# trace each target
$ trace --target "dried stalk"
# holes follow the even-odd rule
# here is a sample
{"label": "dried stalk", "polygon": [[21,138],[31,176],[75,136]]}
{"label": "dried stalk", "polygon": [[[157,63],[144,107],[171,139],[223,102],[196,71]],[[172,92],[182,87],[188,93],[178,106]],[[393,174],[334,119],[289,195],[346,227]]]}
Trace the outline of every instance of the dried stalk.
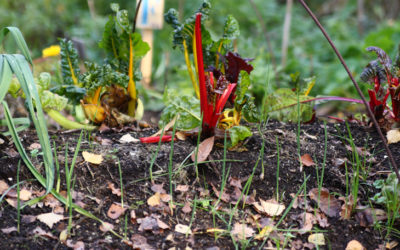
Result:
{"label": "dried stalk", "polygon": [[351,73],[340,52],[339,52],[328,34],[317,18],[308,6],[303,0],[299,0],[300,3],[305,9],[312,18],[323,34],[329,43],[342,64],[347,72],[357,91],[362,100],[373,123],[383,143],[388,155],[391,164],[395,171],[397,177],[400,182],[400,174],[396,163],[394,159],[390,149],[382,132],[375,117],[366,100],[366,99],[357,83]]}

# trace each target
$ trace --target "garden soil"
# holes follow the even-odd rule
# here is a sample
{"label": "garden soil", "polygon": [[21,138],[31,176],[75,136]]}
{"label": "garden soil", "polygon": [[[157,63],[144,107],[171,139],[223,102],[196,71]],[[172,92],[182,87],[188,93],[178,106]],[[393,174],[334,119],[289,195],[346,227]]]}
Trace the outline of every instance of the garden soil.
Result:
{"label": "garden soil", "polygon": [[[121,129],[83,134],[81,146],[73,171],[74,202],[107,224],[103,224],[73,211],[71,235],[63,240],[63,232],[67,229],[69,214],[65,207],[47,197],[21,210],[20,232],[16,232],[18,210],[12,206],[15,195],[10,194],[2,201],[0,209],[0,249],[84,249],[162,249],[224,249],[245,248],[252,249],[281,247],[295,249],[313,249],[319,244],[319,249],[345,249],[350,241],[356,240],[367,249],[383,248],[386,243],[397,244],[395,235],[386,236],[385,220],[371,215],[371,211],[384,211],[384,207],[374,204],[370,199],[378,192],[373,185],[374,180],[386,178],[391,169],[381,141],[373,128],[352,124],[348,125],[356,147],[352,148],[348,141],[349,133],[344,123],[322,123],[302,124],[298,138],[297,125],[271,121],[259,127],[253,127],[253,135],[233,151],[228,149],[224,157],[223,139],[217,140],[207,162],[194,166],[190,156],[195,149],[197,136],[175,141],[171,152],[171,142],[161,144],[123,143],[119,140],[127,133],[136,139],[156,133],[156,128],[141,128],[135,124]],[[50,131],[50,137],[57,147],[57,157],[60,167],[60,189],[65,196],[65,160],[71,163],[80,135],[80,131]],[[12,142],[3,139],[0,156],[0,179],[10,185],[16,184],[17,166],[21,159]],[[360,173],[358,200],[347,215],[344,209],[351,199],[352,178],[356,167],[353,160],[353,149],[357,152],[366,169]],[[35,131],[27,131],[20,134],[23,143],[38,170],[43,173],[41,155],[34,154],[38,141]],[[33,177],[25,165],[21,164],[20,179],[26,181],[20,185],[35,197],[43,194],[44,190]],[[329,192],[332,206],[315,202],[315,191],[322,181],[321,197]],[[83,150],[103,157],[100,164],[89,163],[82,156]],[[54,225],[42,222],[41,215],[48,213],[61,215],[61,219],[55,219]],[[391,144],[391,149],[397,162],[400,162],[400,144]],[[266,203],[275,204],[280,213],[275,214],[264,210]],[[116,213],[113,208],[122,206],[121,194],[125,210]],[[314,242],[312,238],[317,238],[322,235],[323,244]],[[112,225],[115,233],[107,232],[107,225]],[[400,228],[398,221],[393,228]],[[303,157],[300,164],[299,153]]]}

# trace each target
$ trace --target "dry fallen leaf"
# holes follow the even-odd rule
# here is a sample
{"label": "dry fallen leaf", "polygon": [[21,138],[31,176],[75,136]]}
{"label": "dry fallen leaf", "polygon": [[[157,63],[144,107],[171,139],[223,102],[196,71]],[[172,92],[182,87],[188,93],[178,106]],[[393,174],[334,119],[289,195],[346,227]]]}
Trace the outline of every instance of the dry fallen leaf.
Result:
{"label": "dry fallen leaf", "polygon": [[84,250],[85,248],[84,242],[80,241],[78,241],[74,244],[72,240],[67,240],[66,243],[67,247],[72,248],[74,250]]}
{"label": "dry fallen leaf", "polygon": [[396,248],[394,247],[398,246],[399,243],[396,241],[390,241],[392,242],[387,242],[385,246],[386,248],[390,250]]}
{"label": "dry fallen leaf", "polygon": [[350,196],[346,198],[345,197],[341,197],[338,199],[344,201],[344,205],[343,203],[340,213],[340,215],[341,219],[348,220],[351,218],[352,213],[354,205],[354,199],[352,195],[348,195]]}
{"label": "dry fallen leaf", "polygon": [[147,243],[147,241],[146,237],[143,236],[138,234],[133,234],[131,238],[132,244],[132,248],[135,249],[143,249],[150,250],[155,249]]}
{"label": "dry fallen leaf", "polygon": [[265,215],[272,216],[278,216],[284,211],[285,207],[283,204],[280,204],[278,203],[274,200],[269,200],[265,201],[261,199],[260,198],[260,203],[256,202],[253,205],[256,210],[260,213],[267,214]]}
{"label": "dry fallen leaf", "polygon": [[20,200],[25,201],[30,200],[32,196],[32,192],[26,189],[22,189],[21,191],[20,189]]}
{"label": "dry fallen leaf", "polygon": [[[198,147],[197,158],[197,162],[202,162],[206,160],[211,152],[213,148],[214,144],[215,137],[214,136],[204,140],[204,141],[200,143]],[[192,161],[194,162],[196,159],[196,149],[191,156]]]}
{"label": "dry fallen leaf", "polygon": [[160,193],[156,192],[158,193],[156,193],[147,200],[147,204],[150,206],[154,207],[162,205],[161,204],[161,200]]}
{"label": "dry fallen leaf", "polygon": [[59,214],[56,214],[52,212],[51,213],[47,213],[41,214],[37,216],[37,219],[43,223],[44,223],[50,228],[52,228],[54,224],[55,224],[64,219],[64,216]]}
{"label": "dry fallen leaf", "polygon": [[400,130],[398,129],[395,129],[391,130],[387,132],[387,136],[388,144],[392,144],[396,143],[400,141]]}
{"label": "dry fallen leaf", "polygon": [[39,227],[37,227],[33,230],[31,234],[37,236],[43,236],[51,239],[55,239],[57,239],[55,240],[59,239],[50,232],[47,232],[43,230],[43,229],[38,226]]}
{"label": "dry fallen leaf", "polygon": [[129,143],[136,143],[140,142],[140,140],[131,136],[128,132],[127,134],[126,134],[120,138],[119,142],[122,144]]}
{"label": "dry fallen leaf", "polygon": [[159,228],[164,230],[166,229],[170,229],[169,224],[168,226],[165,222],[161,221],[158,217],[157,220],[157,224]]}
{"label": "dry fallen leaf", "polygon": [[176,121],[177,117],[176,115],[169,123],[164,126],[165,127],[161,129],[154,134],[149,137],[151,137],[160,136],[163,132],[164,129],[164,136],[165,134],[165,133],[171,129],[174,125]]}
{"label": "dry fallen leaf", "polygon": [[112,192],[114,194],[118,196],[121,196],[121,191],[120,189],[115,187],[114,183],[110,182],[108,182],[108,187]]}
{"label": "dry fallen leaf", "polygon": [[189,190],[189,186],[187,185],[177,185],[176,189],[175,190],[175,191],[179,191],[183,193],[188,191]]}
{"label": "dry fallen leaf", "polygon": [[346,250],[364,250],[366,249],[361,243],[356,240],[353,240],[349,242],[346,247]]}
{"label": "dry fallen leaf", "polygon": [[51,194],[47,194],[44,198],[43,201],[44,205],[53,208],[61,206],[61,202],[57,199]]}
{"label": "dry fallen leaf", "polygon": [[270,235],[270,233],[274,231],[274,227],[269,225],[265,226],[260,232],[260,233],[255,236],[254,239],[259,240],[263,240]]}
{"label": "dry fallen leaf", "polygon": [[305,155],[301,156],[301,161],[303,165],[309,167],[315,165],[315,163],[313,161],[312,157],[308,154],[303,154]]}
{"label": "dry fallen leaf", "polygon": [[107,222],[103,222],[100,226],[100,228],[99,229],[103,232],[107,232],[111,230],[113,230],[114,226],[110,223]]}
{"label": "dry fallen leaf", "polygon": [[186,202],[182,209],[182,212],[186,214],[191,212],[192,210],[189,202]]}
{"label": "dry fallen leaf", "polygon": [[231,232],[234,237],[239,240],[244,240],[253,236],[255,232],[252,228],[248,227],[246,224],[236,223],[235,224],[232,231]]}
{"label": "dry fallen leaf", "polygon": [[85,161],[93,164],[98,165],[102,163],[103,159],[102,155],[95,154],[87,152],[88,151],[84,151],[83,153],[82,151],[82,155]]}
{"label": "dry fallen leaf", "polygon": [[136,214],[135,210],[131,210],[130,214],[130,218],[132,219],[130,219],[132,224],[135,224],[136,222]]}
{"label": "dry fallen leaf", "polygon": [[13,227],[5,228],[1,229],[1,232],[5,234],[9,234],[18,230],[17,229],[14,225]]}
{"label": "dry fallen leaf", "polygon": [[319,196],[318,198],[319,194],[318,188],[314,188],[309,192],[309,196],[312,200],[316,201],[320,208],[327,216],[332,217],[338,217],[341,210],[341,206],[340,203],[334,196],[330,194],[328,189],[324,188],[320,188],[320,198]]}
{"label": "dry fallen leaf", "polygon": [[156,193],[165,194],[166,192],[164,188],[163,190],[163,183],[159,184],[154,184],[151,186],[151,190]]}
{"label": "dry fallen leaf", "polygon": [[40,143],[35,143],[37,142],[33,143],[28,147],[28,150],[41,149],[41,147]]}
{"label": "dry fallen leaf", "polygon": [[139,229],[138,229],[140,232],[145,231],[149,231],[158,230],[158,223],[157,218],[156,218],[153,216],[148,216],[142,219],[138,219],[138,223],[140,223]]}
{"label": "dry fallen leaf", "polygon": [[325,239],[323,234],[321,233],[317,233],[309,235],[308,240],[308,242],[315,244],[313,245],[318,245],[320,246],[325,245]]}
{"label": "dry fallen leaf", "polygon": [[298,216],[300,217],[302,224],[301,222],[302,227],[299,232],[301,234],[307,233],[308,232],[312,230],[313,226],[317,221],[316,217],[313,214],[309,213],[303,213]]}
{"label": "dry fallen leaf", "polygon": [[189,226],[181,224],[177,224],[175,227],[175,232],[179,232],[178,233],[191,235],[192,233],[192,232]]}
{"label": "dry fallen leaf", "polygon": [[237,189],[242,189],[241,180],[239,178],[231,177],[230,178],[229,185],[235,187],[239,188]]}
{"label": "dry fallen leaf", "polygon": [[127,208],[123,208],[121,205],[113,203],[110,207],[107,213],[107,216],[112,219],[116,219],[123,215]]}
{"label": "dry fallen leaf", "polygon": [[9,186],[4,180],[0,180],[0,194],[3,194],[9,187]]}
{"label": "dry fallen leaf", "polygon": [[32,215],[22,215],[21,220],[22,223],[27,224],[32,223],[36,221],[36,216]]}

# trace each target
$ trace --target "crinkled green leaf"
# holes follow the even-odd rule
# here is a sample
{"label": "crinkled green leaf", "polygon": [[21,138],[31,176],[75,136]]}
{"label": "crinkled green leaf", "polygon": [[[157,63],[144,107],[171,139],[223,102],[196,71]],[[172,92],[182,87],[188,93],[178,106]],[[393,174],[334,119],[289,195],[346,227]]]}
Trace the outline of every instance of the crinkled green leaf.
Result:
{"label": "crinkled green leaf", "polygon": [[[270,118],[286,122],[298,122],[298,109],[297,105],[298,101],[296,93],[290,89],[282,88],[277,90],[273,93],[267,96],[265,106],[265,112]],[[301,121],[306,122],[311,120],[313,115],[313,106],[309,103],[300,103],[300,117]],[[301,95],[299,97],[299,102],[312,99],[313,97]]]}
{"label": "crinkled green leaf", "polygon": [[240,30],[238,21],[231,15],[228,15],[228,16],[225,23],[224,30],[223,38],[231,40],[235,40],[236,39],[240,36]]}
{"label": "crinkled green leaf", "polygon": [[255,123],[260,121],[260,114],[256,106],[254,100],[256,99],[253,97],[249,97],[245,103],[242,108],[242,114],[244,118],[247,122],[250,122]]}
{"label": "crinkled green leaf", "polygon": [[43,90],[48,90],[50,87],[51,80],[51,76],[50,73],[46,72],[42,72],[37,79],[35,79],[36,84],[40,86]]}
{"label": "crinkled green leaf", "polygon": [[235,108],[236,106],[237,110],[240,110],[240,106],[244,105],[244,104],[246,100],[246,93],[247,93],[251,82],[250,79],[249,75],[246,71],[242,70],[240,73],[240,81],[237,86],[235,93],[236,97],[235,102]]}
{"label": "crinkled green leaf", "polygon": [[43,109],[46,110],[53,109],[59,111],[63,110],[67,105],[68,101],[68,99],[62,96],[60,96],[48,90],[45,90],[40,93],[40,98],[42,105]]}
{"label": "crinkled green leaf", "polygon": [[236,145],[241,141],[253,135],[252,134],[251,130],[247,127],[245,126],[234,126],[228,130],[231,140],[231,147],[235,146]]}
{"label": "crinkled green leaf", "polygon": [[61,52],[60,50],[61,60],[61,71],[64,83],[68,85],[71,85],[78,84],[78,82],[74,83],[74,80],[73,75],[77,81],[80,73],[77,50],[76,50],[72,41],[70,40],[65,39],[61,39],[60,42]]}
{"label": "crinkled green leaf", "polygon": [[146,55],[146,54],[150,49],[150,47],[148,43],[143,41],[141,35],[138,33],[134,33],[133,35],[132,33],[132,38],[134,54],[134,60],[136,61],[140,59],[144,56]]}
{"label": "crinkled green leaf", "polygon": [[192,96],[186,95],[179,95],[177,91],[167,90],[164,95],[164,99],[165,107],[161,115],[160,124],[159,122],[160,127],[165,125],[172,120],[175,116],[179,115],[179,119],[177,121],[176,128],[180,130],[190,130],[200,126],[201,124],[201,120],[199,116],[200,112],[200,103],[198,99]]}

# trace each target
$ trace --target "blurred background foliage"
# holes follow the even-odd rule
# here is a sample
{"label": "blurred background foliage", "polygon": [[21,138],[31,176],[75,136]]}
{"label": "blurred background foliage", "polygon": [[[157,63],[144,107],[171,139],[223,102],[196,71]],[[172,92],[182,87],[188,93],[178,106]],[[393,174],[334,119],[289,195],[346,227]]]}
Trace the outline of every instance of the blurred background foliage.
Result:
{"label": "blurred background foliage", "polygon": [[[316,84],[309,95],[336,95],[350,97],[358,97],[344,70],[320,32],[310,18],[295,0],[245,0],[241,1],[223,0],[211,0],[213,8],[209,21],[205,23],[214,37],[222,36],[223,24],[227,15],[231,14],[240,22],[241,36],[237,43],[238,52],[244,57],[252,58],[256,70],[252,73],[253,93],[260,101],[265,91],[272,91],[279,87],[290,87],[290,74],[298,72],[304,77],[316,76]],[[110,12],[110,0],[29,0],[15,0],[13,1],[0,1],[0,27],[9,26],[18,26],[23,33],[35,59],[40,57],[42,49],[58,42],[58,38],[67,37],[82,45],[80,53],[85,59],[102,60],[103,55],[97,44],[101,38],[104,25]],[[393,57],[397,51],[397,45],[400,41],[400,0],[327,0],[325,1],[308,1],[310,5],[322,22],[343,55],[354,75],[358,77],[364,66],[375,56],[364,51],[367,46],[379,46]],[[165,87],[178,88],[182,91],[192,91],[182,52],[173,49],[171,40],[172,28],[165,24],[163,29],[155,31],[153,67],[153,88],[162,92]],[[203,0],[165,0],[165,11],[172,7],[179,11],[181,20],[192,14]],[[290,13],[291,21],[287,52],[282,50],[285,17],[288,2],[294,3]],[[133,18],[136,1],[116,0],[122,8],[129,10],[129,15]]]}

